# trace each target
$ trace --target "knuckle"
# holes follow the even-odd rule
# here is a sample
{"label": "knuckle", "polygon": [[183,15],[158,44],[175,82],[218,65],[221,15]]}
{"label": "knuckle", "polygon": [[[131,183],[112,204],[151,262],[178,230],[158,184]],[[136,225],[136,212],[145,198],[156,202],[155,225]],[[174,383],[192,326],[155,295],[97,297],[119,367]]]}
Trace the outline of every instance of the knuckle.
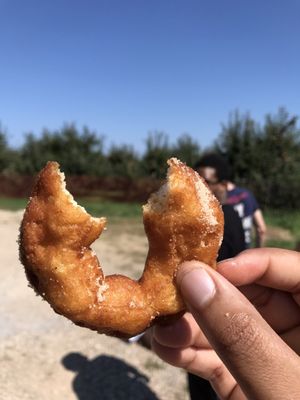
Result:
{"label": "knuckle", "polygon": [[210,377],[209,375],[209,380],[212,382],[216,382],[222,379],[222,378],[226,372],[226,368],[224,364],[219,364],[221,365],[217,365],[212,371]]}

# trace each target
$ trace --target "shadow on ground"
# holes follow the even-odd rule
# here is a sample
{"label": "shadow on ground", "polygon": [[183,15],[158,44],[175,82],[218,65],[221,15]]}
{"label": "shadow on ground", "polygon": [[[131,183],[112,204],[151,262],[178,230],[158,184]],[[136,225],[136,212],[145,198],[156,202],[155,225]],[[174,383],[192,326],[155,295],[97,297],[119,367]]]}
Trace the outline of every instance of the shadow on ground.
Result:
{"label": "shadow on ground", "polygon": [[135,368],[120,359],[110,356],[102,355],[91,360],[79,353],[69,353],[62,359],[62,363],[65,368],[77,372],[73,382],[73,389],[77,396],[78,400],[154,400],[159,400],[152,390],[148,386],[149,378],[141,373]]}

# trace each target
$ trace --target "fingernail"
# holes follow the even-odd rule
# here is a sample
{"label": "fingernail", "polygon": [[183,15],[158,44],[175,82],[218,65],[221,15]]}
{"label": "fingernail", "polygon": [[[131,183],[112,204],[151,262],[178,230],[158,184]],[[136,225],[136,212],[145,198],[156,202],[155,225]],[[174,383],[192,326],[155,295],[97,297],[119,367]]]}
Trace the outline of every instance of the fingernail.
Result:
{"label": "fingernail", "polygon": [[230,259],[223,260],[219,262],[218,262],[216,267],[217,271],[226,271],[226,269],[230,269],[238,267],[238,263],[236,262],[235,258],[228,258]]}
{"label": "fingernail", "polygon": [[223,264],[227,264],[227,263],[233,266],[236,266],[237,264],[236,260],[234,259],[236,258],[229,258],[218,262],[217,265],[217,266]]}
{"label": "fingernail", "polygon": [[202,268],[195,268],[183,274],[180,284],[181,293],[189,305],[195,308],[203,308],[210,303],[213,298],[215,294],[216,290],[214,282],[208,273]]}
{"label": "fingernail", "polygon": [[232,257],[230,258],[228,258],[220,261],[216,264],[218,265],[224,263],[231,262],[235,259]]}

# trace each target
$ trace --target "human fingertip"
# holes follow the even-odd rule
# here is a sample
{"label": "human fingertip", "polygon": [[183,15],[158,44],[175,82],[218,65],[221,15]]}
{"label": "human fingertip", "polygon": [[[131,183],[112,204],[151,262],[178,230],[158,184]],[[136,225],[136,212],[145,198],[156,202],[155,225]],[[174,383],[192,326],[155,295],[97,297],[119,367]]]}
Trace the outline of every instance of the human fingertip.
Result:
{"label": "human fingertip", "polygon": [[180,286],[182,278],[185,276],[186,272],[187,273],[194,269],[203,268],[205,267],[205,264],[199,261],[193,260],[191,261],[186,261],[181,264],[180,265],[177,274],[177,282]]}
{"label": "human fingertip", "polygon": [[181,293],[187,303],[193,307],[197,309],[201,309],[205,307],[213,298],[215,294],[216,290],[215,284],[212,278],[206,270],[204,263],[194,262],[184,263],[184,264],[181,270],[181,274],[178,278],[178,282]]}

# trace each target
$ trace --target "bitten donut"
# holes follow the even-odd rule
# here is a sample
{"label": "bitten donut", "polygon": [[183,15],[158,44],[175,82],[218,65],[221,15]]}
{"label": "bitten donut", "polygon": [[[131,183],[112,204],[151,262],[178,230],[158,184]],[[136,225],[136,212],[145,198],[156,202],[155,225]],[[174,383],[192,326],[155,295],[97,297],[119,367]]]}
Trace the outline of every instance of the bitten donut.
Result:
{"label": "bitten donut", "polygon": [[137,281],[121,275],[104,276],[97,257],[90,246],[105,228],[106,218],[93,218],[80,206],[74,200],[71,194],[66,190],[64,178],[56,162],[48,162],[39,175],[26,209],[20,229],[20,257],[31,285],[52,307],[56,312],[65,316],[78,325],[90,328],[99,332],[122,337],[127,337],[138,334],[162,317],[170,317],[183,311],[185,307],[175,284],[176,271],[181,262],[191,260],[199,260],[215,268],[218,250],[222,240],[223,230],[223,214],[219,204],[199,175],[177,159],[173,158],[168,161],[169,167],[166,181],[158,191],[150,196],[147,204],[143,206],[143,221],[149,244],[149,251],[141,278]]}

